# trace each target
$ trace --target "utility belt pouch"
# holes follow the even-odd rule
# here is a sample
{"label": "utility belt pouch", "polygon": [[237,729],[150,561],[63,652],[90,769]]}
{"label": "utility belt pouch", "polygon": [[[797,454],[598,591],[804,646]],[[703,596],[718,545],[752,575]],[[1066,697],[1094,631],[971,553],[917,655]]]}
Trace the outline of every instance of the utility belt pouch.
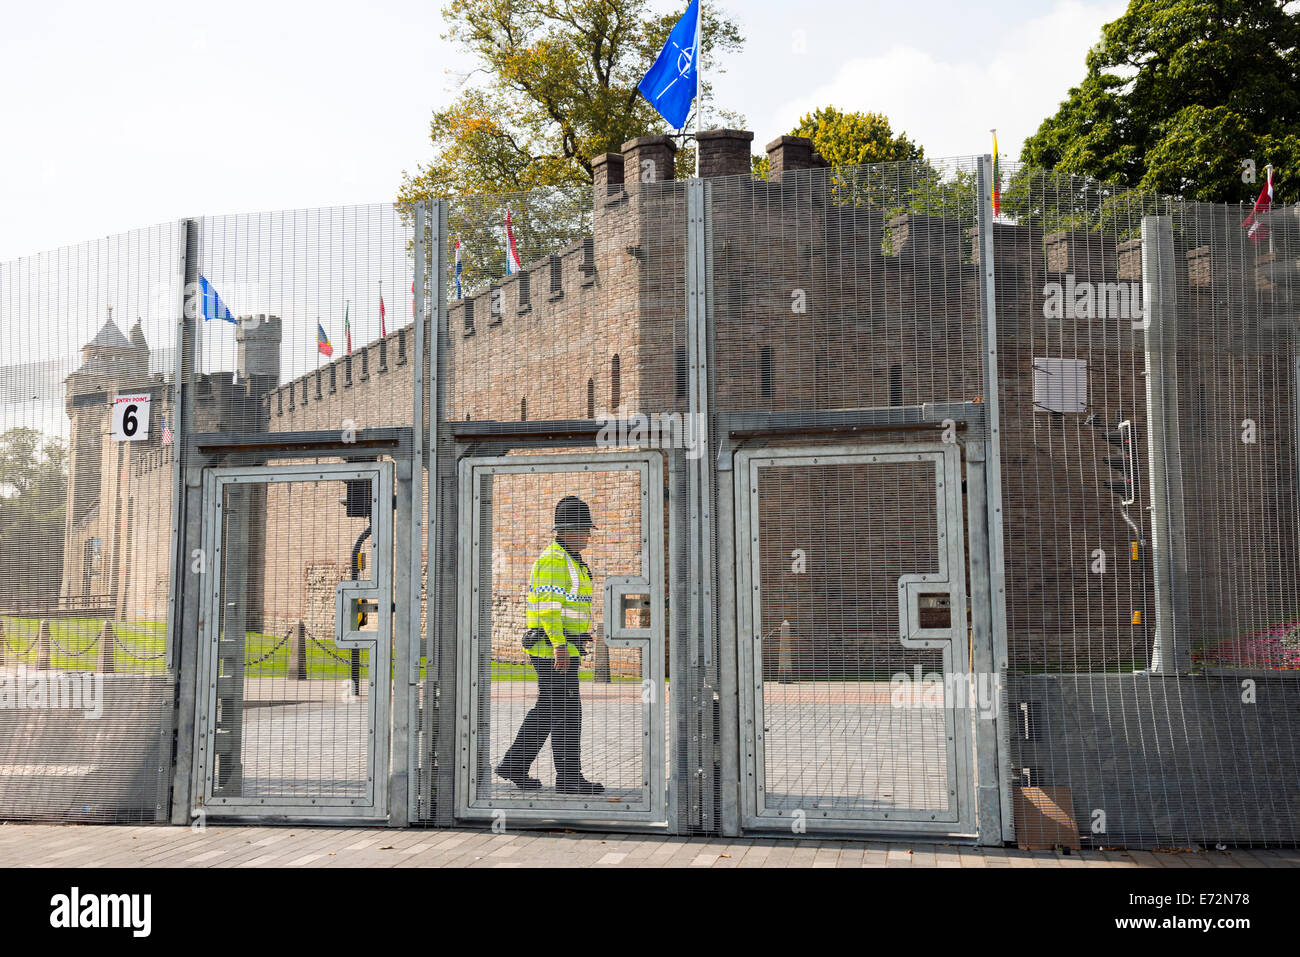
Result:
{"label": "utility belt pouch", "polygon": [[544,629],[535,627],[526,630],[523,635],[521,642],[522,648],[527,651],[531,649],[539,640],[545,640],[547,637]]}

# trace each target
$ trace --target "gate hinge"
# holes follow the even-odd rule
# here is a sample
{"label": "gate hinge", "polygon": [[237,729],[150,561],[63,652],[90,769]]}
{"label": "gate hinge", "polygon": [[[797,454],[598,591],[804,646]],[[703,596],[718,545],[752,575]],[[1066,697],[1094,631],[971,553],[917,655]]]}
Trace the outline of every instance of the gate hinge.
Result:
{"label": "gate hinge", "polygon": [[392,509],[396,512],[398,505],[398,496],[394,493],[392,500]]}

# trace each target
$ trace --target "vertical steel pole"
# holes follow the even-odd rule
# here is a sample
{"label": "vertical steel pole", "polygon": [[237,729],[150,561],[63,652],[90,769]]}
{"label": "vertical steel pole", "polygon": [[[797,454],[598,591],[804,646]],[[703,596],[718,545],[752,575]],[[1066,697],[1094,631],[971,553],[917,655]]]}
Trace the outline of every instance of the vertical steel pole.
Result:
{"label": "vertical steel pole", "polygon": [[[985,495],[980,504],[985,510],[987,534],[987,567],[992,658],[990,679],[996,689],[997,713],[994,719],[996,767],[981,766],[981,771],[994,777],[979,781],[981,790],[997,781],[1000,828],[1002,841],[1014,840],[1014,817],[1011,790],[1009,724],[1005,710],[1005,683],[1009,660],[1007,628],[1002,496],[1000,408],[995,266],[992,165],[992,155],[984,154],[978,164],[978,237],[980,256],[980,300],[984,323],[984,466]],[[975,495],[969,495],[969,502],[976,503]]]}
{"label": "vertical steel pole", "polygon": [[709,345],[707,280],[706,183],[697,179],[687,183],[687,237],[686,256],[687,318],[688,419],[693,459],[688,459],[688,512],[691,531],[690,544],[691,626],[690,658],[685,662],[674,662],[674,673],[686,688],[690,747],[688,781],[678,783],[686,786],[690,819],[697,827],[712,829],[712,786],[714,777],[713,714],[713,685],[708,676],[713,666],[713,576],[715,565],[712,544],[712,510],[709,417]]}
{"label": "vertical steel pole", "polygon": [[448,209],[445,200],[434,200],[432,214],[436,251],[430,285],[433,310],[429,327],[430,371],[428,528],[429,532],[428,589],[429,602],[425,705],[427,788],[435,823],[446,826],[452,823],[455,809],[456,707],[457,550],[458,518],[456,461],[452,437],[446,422],[449,352],[450,344],[442,247],[448,232]]}
{"label": "vertical steel pole", "polygon": [[1171,216],[1143,217],[1141,225],[1143,290],[1146,347],[1145,351],[1149,474],[1152,515],[1152,551],[1155,580],[1156,634],[1152,650],[1151,671],[1175,674],[1190,667],[1188,576],[1178,400],[1177,361],[1177,278]]}
{"label": "vertical steel pole", "polygon": [[180,825],[189,824],[195,776],[194,747],[198,702],[197,683],[200,592],[204,579],[195,573],[190,554],[201,547],[202,511],[201,469],[189,460],[189,437],[194,429],[192,380],[196,373],[196,317],[201,313],[198,292],[198,269],[199,223],[186,219],[183,226],[183,251],[181,255],[182,288],[177,325],[177,346],[174,412],[174,462],[176,470],[173,509],[173,549],[169,590],[169,648],[178,683],[175,758],[172,786],[171,823]]}

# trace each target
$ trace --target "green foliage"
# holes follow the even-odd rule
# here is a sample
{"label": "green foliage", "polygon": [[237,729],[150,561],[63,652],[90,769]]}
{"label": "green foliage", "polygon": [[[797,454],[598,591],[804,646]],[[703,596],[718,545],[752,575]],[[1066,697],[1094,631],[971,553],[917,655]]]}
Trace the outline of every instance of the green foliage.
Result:
{"label": "green foliage", "polygon": [[1133,190],[1060,171],[1021,166],[1014,173],[1002,192],[1002,214],[1020,224],[1040,227],[1045,235],[1061,230],[1104,232],[1121,241],[1138,237],[1142,216],[1166,215],[1170,212],[1168,199],[1150,191]]}
{"label": "green foliage", "polygon": [[[1300,177],[1300,73],[1300,7],[1275,0],[1132,0],[1125,14],[1103,28],[1103,41],[1088,54],[1085,79],[1025,143],[1021,158],[1026,164],[1076,173],[1131,187],[1210,202],[1253,201],[1259,191],[1265,163],[1274,163],[1277,195],[1293,194]],[[1242,174],[1245,161],[1254,161],[1257,182]]]}
{"label": "green foliage", "polygon": [[897,162],[916,162],[924,159],[924,150],[901,133],[895,137],[888,118],[881,113],[842,112],[828,105],[802,117],[790,135],[811,138],[815,150],[830,163],[832,167]]}
{"label": "green foliage", "polygon": [[13,428],[0,435],[0,581],[6,582],[8,594],[15,598],[57,596],[61,582],[67,476],[67,453],[62,441],[30,428]]}
{"label": "green foliage", "polygon": [[[467,87],[450,107],[434,112],[430,128],[435,157],[412,174],[404,172],[400,201],[427,197],[516,192],[543,187],[576,187],[592,183],[592,159],[640,136],[670,132],[665,121],[637,91],[637,85],[662,48],[681,10],[656,15],[645,0],[452,0],[442,11],[451,28],[445,38],[455,40],[475,56],[483,83]],[[709,4],[704,16],[704,91],[707,98],[718,52],[738,50],[744,40],[736,25]],[[687,176],[694,165],[693,149],[678,151],[678,169]]]}
{"label": "green foliage", "polygon": [[456,196],[449,200],[448,220],[450,237],[447,255],[449,297],[455,297],[454,246],[458,238],[461,243],[462,273],[462,295],[468,296],[485,288],[492,282],[505,275],[506,235],[506,214],[508,209],[522,265],[527,266],[580,241],[592,231],[591,189],[587,187],[555,188],[515,193]]}
{"label": "green foliage", "polygon": [[[844,112],[827,105],[803,116],[789,134],[812,139],[814,149],[832,165],[826,176],[832,204],[843,206],[860,206],[881,209],[887,219],[904,213],[956,217],[975,211],[975,176],[965,169],[946,176],[925,159],[923,148],[902,134],[895,135],[887,117],[880,113]],[[767,180],[770,168],[767,156],[753,156],[750,173],[757,180]]]}

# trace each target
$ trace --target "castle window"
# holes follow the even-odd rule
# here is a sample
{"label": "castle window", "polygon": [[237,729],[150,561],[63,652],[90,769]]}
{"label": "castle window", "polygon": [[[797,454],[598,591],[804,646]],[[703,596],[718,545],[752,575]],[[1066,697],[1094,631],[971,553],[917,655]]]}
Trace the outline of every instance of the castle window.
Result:
{"label": "castle window", "polygon": [[688,387],[687,350],[683,347],[676,350],[675,363],[675,393],[677,399],[685,399],[688,394]]}
{"label": "castle window", "polygon": [[762,398],[772,398],[773,392],[772,352],[770,347],[763,347],[760,362],[760,385]]}
{"label": "castle window", "polygon": [[527,403],[526,398],[521,398],[520,403],[520,421],[527,421]]}
{"label": "castle window", "polygon": [[587,386],[587,419],[595,419],[595,395],[594,378],[589,378]]}
{"label": "castle window", "polygon": [[622,404],[621,399],[621,361],[619,355],[615,355],[611,361],[611,394],[610,405],[611,411],[618,410]]}
{"label": "castle window", "polygon": [[562,263],[560,257],[556,255],[550,255],[549,260],[550,294],[551,298],[556,298],[562,295]]}
{"label": "castle window", "polygon": [[462,299],[464,311],[464,332],[468,334],[474,332],[474,300],[470,298],[468,299]]}
{"label": "castle window", "polygon": [[890,405],[895,407],[903,405],[903,389],[902,364],[894,364],[890,366],[889,378],[890,388]]}

